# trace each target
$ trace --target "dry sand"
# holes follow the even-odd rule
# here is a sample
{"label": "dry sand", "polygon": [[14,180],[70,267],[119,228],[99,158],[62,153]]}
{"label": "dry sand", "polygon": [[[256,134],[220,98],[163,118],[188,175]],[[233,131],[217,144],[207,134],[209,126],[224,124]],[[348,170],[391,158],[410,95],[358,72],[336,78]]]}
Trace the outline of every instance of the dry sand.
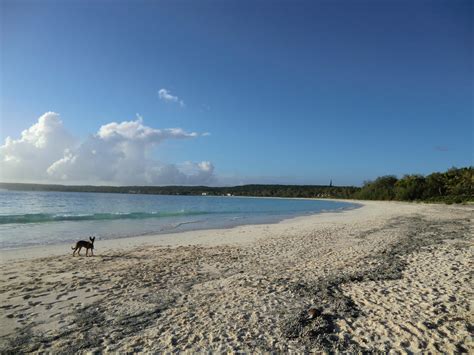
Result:
{"label": "dry sand", "polygon": [[[472,298],[472,225],[473,207],[379,202],[362,202],[363,208],[340,213],[329,213],[292,219],[271,225],[243,226],[225,230],[200,231],[113,241],[98,241],[96,257],[71,257],[70,245],[1,253],[0,349],[2,353],[17,352],[156,351],[275,351],[279,352],[340,351],[473,352],[471,303]],[[310,318],[306,312],[313,308],[315,316]]]}

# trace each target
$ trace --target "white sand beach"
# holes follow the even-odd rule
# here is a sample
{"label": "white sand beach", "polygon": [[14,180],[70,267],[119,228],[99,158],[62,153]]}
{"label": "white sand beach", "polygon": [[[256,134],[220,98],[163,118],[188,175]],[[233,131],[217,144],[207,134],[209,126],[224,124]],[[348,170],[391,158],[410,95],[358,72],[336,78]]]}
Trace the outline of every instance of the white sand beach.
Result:
{"label": "white sand beach", "polygon": [[[276,224],[243,226],[220,230],[205,230],[172,234],[102,241],[97,239],[95,257],[73,257],[70,245],[1,251],[0,348],[2,352],[47,352],[218,351],[273,351],[290,352],[345,350],[351,351],[474,352],[470,334],[473,318],[470,304],[473,300],[471,275],[473,250],[472,221],[474,207],[387,202],[364,202],[361,208],[339,213],[327,213],[290,219]],[[308,309],[314,309],[315,317],[308,317]]]}

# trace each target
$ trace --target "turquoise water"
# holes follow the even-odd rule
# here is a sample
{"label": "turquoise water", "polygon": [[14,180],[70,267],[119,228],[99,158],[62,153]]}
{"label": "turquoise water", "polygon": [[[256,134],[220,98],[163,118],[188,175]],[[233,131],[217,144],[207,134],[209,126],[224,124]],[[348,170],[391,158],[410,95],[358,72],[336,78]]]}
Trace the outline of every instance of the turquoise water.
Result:
{"label": "turquoise water", "polygon": [[357,204],[329,201],[311,200],[225,197],[197,196],[174,196],[152,195],[64,192],[40,192],[0,191],[0,249],[69,242],[95,235],[100,239],[105,239],[174,232],[197,229],[224,228],[245,224],[272,223],[295,216],[356,208]]}

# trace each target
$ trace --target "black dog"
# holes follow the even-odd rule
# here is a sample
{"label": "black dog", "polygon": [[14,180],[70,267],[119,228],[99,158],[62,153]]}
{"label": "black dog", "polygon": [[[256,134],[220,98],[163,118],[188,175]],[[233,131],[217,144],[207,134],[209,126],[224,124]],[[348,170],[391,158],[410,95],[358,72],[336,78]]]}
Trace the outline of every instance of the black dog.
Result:
{"label": "black dog", "polygon": [[90,242],[88,241],[84,241],[82,240],[77,242],[75,247],[72,247],[72,250],[74,250],[73,255],[74,257],[77,250],[77,252],[80,257],[80,251],[83,247],[86,248],[86,256],[88,256],[88,252],[90,248],[91,250],[91,256],[93,256],[93,252],[94,246],[95,237],[90,237]]}

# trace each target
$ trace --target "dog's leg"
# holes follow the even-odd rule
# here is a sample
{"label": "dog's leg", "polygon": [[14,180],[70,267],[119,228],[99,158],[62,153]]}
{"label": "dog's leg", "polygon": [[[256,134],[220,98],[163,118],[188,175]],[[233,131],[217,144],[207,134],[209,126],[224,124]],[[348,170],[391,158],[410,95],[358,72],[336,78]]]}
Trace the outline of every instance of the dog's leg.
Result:
{"label": "dog's leg", "polygon": [[86,258],[88,256],[89,248],[86,248]]}
{"label": "dog's leg", "polygon": [[78,252],[78,256],[80,256],[80,251],[82,250],[82,246],[80,246]]}
{"label": "dog's leg", "polygon": [[75,256],[75,255],[77,248],[77,246],[74,250],[72,255]]}

